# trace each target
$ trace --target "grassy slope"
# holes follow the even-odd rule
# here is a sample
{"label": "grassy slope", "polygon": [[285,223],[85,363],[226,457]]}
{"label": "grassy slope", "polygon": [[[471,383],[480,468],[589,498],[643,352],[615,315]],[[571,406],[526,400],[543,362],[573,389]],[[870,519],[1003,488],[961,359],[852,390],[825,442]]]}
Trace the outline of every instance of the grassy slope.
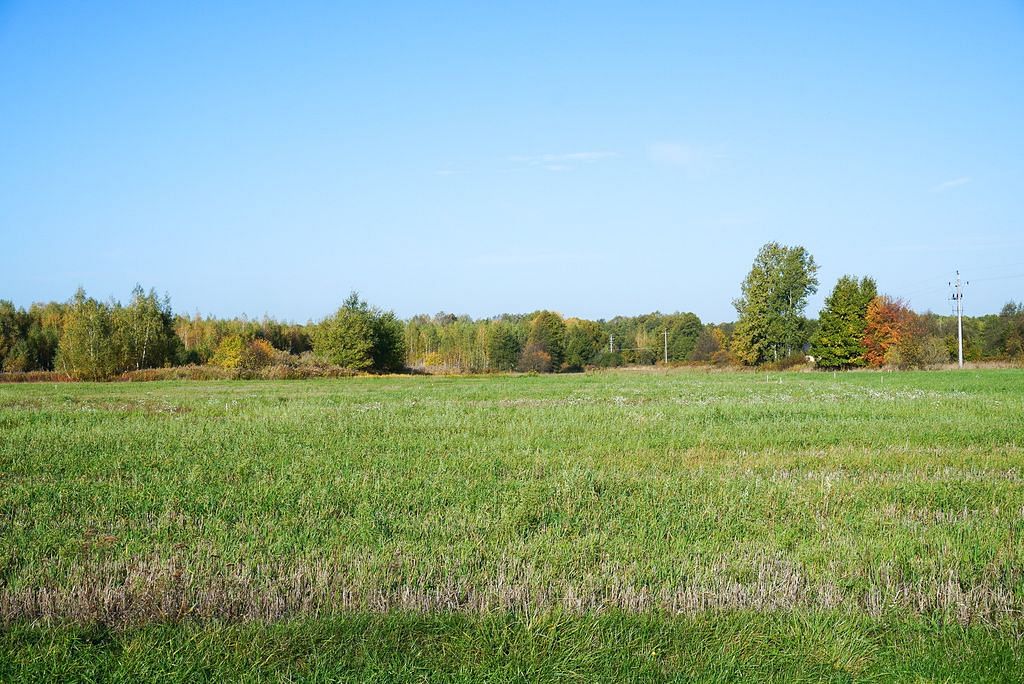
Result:
{"label": "grassy slope", "polygon": [[[615,670],[720,674],[776,666],[814,678],[828,672],[890,677],[909,668],[942,679],[962,665],[977,675],[1006,673],[1019,660],[1024,589],[1023,372],[982,371],[958,373],[858,374],[607,374],[551,377],[350,379],[337,381],[0,386],[0,617],[9,626],[1,641],[9,659],[57,667],[64,646],[79,644],[62,658],[69,668],[170,666],[190,652],[239,671],[320,671],[333,666],[385,671],[397,666],[493,671],[506,656],[534,675],[576,672],[616,679]],[[616,647],[620,642],[671,655],[643,662]],[[25,619],[71,620],[67,627],[28,627]],[[108,635],[74,626],[98,621],[117,627]],[[348,636],[365,631],[371,646],[359,651]],[[281,644],[266,654],[247,648],[255,640]],[[536,625],[557,625],[550,640]]]}

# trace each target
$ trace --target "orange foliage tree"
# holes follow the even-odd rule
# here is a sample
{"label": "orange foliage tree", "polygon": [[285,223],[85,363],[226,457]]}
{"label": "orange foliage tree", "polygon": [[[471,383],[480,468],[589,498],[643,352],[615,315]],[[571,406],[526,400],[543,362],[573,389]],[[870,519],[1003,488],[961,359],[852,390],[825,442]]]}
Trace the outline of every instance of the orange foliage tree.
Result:
{"label": "orange foliage tree", "polygon": [[883,295],[875,297],[869,302],[866,315],[866,326],[863,342],[866,350],[864,356],[868,364],[873,367],[880,367],[886,363],[888,351],[895,346],[908,331],[914,315],[902,300]]}

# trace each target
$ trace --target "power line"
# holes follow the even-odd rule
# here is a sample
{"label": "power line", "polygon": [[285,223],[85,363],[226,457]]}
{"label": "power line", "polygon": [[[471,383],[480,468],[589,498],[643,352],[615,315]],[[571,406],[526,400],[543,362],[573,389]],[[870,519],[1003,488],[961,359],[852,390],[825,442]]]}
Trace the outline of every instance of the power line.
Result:
{"label": "power line", "polygon": [[1019,274],[1000,276],[994,276],[982,278],[977,278],[975,282],[984,282],[996,280],[1004,280],[1024,278],[1024,273]]}

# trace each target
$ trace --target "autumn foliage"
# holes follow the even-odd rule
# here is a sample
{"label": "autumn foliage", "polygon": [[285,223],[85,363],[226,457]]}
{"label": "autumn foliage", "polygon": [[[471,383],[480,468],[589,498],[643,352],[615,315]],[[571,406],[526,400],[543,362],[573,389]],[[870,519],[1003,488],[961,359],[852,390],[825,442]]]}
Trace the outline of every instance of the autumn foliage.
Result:
{"label": "autumn foliage", "polygon": [[870,367],[880,367],[886,364],[890,350],[895,348],[905,334],[909,333],[908,327],[912,324],[914,314],[902,300],[883,295],[874,297],[869,303],[867,309],[865,334],[863,342],[865,349],[864,357]]}

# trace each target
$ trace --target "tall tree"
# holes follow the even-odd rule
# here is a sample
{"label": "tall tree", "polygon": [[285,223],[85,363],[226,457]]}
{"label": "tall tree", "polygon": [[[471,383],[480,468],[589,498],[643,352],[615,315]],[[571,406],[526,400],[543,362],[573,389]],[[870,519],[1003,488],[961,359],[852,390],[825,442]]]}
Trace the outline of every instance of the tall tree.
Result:
{"label": "tall tree", "polygon": [[696,314],[688,313],[674,314],[668,317],[668,354],[670,362],[679,362],[687,360],[696,347],[697,340],[703,330],[702,322]]}
{"label": "tall tree", "polygon": [[855,276],[843,276],[838,281],[820,314],[818,327],[811,339],[810,352],[819,367],[832,369],[862,366],[866,364],[864,339],[867,323],[866,317],[869,304],[877,295],[877,286],[873,279],[864,276],[859,282]]}
{"label": "tall tree", "polygon": [[[534,354],[544,354],[549,357],[551,369],[556,371],[560,368],[564,358],[566,325],[559,314],[549,311],[539,311],[532,318],[524,352],[528,351]],[[531,366],[530,370],[538,370]]]}
{"label": "tall tree", "polygon": [[132,299],[127,306],[115,308],[113,313],[114,343],[118,354],[119,365],[123,370],[157,367],[172,359],[175,341],[172,314],[169,300],[165,297],[162,301],[152,289],[147,294],[140,285],[136,285],[132,292]]}
{"label": "tall tree", "polygon": [[733,302],[739,316],[732,339],[732,352],[742,363],[752,365],[778,360],[799,351],[804,343],[806,322],[803,316],[808,297],[817,291],[818,281],[816,276],[818,268],[811,254],[801,246],[790,247],[771,242],[762,247],[741,287],[741,296]]}
{"label": "tall tree", "polygon": [[701,331],[695,342],[694,348],[688,357],[688,360],[702,362],[709,362],[713,360],[715,355],[721,353],[725,344],[725,335],[719,327],[712,324],[707,324]]}
{"label": "tall tree", "polygon": [[117,367],[116,351],[111,342],[113,334],[112,307],[86,296],[84,289],[80,287],[68,305],[58,350],[57,367],[75,379],[92,380],[104,379],[112,375]]}
{"label": "tall tree", "polygon": [[603,332],[599,324],[590,321],[573,318],[566,322],[564,353],[563,363],[566,368],[572,370],[580,370],[591,363],[600,350],[603,336]]}
{"label": "tall tree", "polygon": [[316,353],[336,365],[355,370],[366,370],[373,366],[373,345],[374,333],[372,315],[367,304],[359,298],[358,293],[352,292],[335,314],[318,324],[313,337],[313,348]]}
{"label": "tall tree", "polygon": [[390,372],[400,371],[405,368],[405,357],[406,351],[404,329],[402,322],[397,319],[393,312],[384,312],[373,310],[371,318],[372,328],[372,347],[371,351],[372,367],[376,370]]}
{"label": "tall tree", "polygon": [[353,291],[335,314],[318,324],[313,335],[313,348],[316,353],[332,363],[354,370],[366,370],[395,371],[404,367],[405,357],[405,335],[403,327],[392,312],[383,312],[368,305]]}
{"label": "tall tree", "polygon": [[515,368],[522,352],[525,338],[521,327],[509,321],[498,321],[492,325],[487,345],[490,369],[500,371],[510,371]]}
{"label": "tall tree", "polygon": [[25,312],[16,308],[12,301],[0,300],[0,368],[5,367],[5,359],[15,351],[19,343],[25,338]]}
{"label": "tall tree", "polygon": [[912,321],[913,313],[902,300],[882,295],[873,298],[869,303],[866,313],[865,333],[863,338],[865,360],[871,367],[880,367],[886,364],[889,359],[891,351],[900,341]]}

